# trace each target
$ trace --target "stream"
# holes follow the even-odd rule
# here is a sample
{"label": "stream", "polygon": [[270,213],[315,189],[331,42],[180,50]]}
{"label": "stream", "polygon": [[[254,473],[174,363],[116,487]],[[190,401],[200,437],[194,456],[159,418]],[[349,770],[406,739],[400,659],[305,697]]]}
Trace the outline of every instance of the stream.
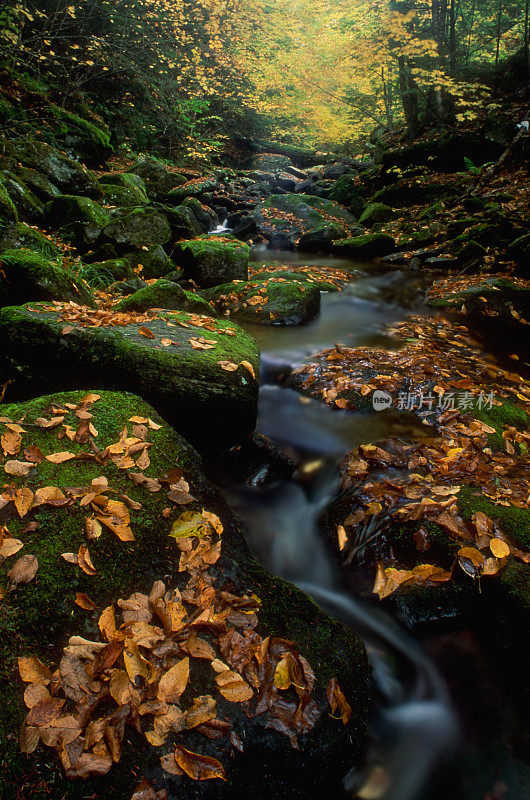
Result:
{"label": "stream", "polygon": [[[485,792],[463,791],[460,773],[456,779],[458,790],[439,775],[462,755],[461,716],[453,706],[449,690],[436,665],[423,646],[387,614],[342,587],[317,525],[321,516],[339,492],[339,464],[347,449],[393,435],[409,438],[421,436],[426,429],[415,416],[394,412],[353,412],[334,410],[281,385],[279,379],[316,352],[337,342],[349,346],[373,345],[396,348],[395,341],[385,335],[385,326],[404,317],[409,309],[400,303],[400,290],[408,279],[404,273],[384,272],[379,264],[353,263],[329,257],[259,249],[254,254],[254,261],[339,267],[351,269],[355,281],[341,292],[322,295],[321,316],[311,324],[298,327],[243,325],[258,340],[263,354],[257,432],[273,440],[298,463],[291,480],[270,479],[265,471],[244,485],[227,483],[219,487],[242,521],[251,552],[275,574],[298,585],[323,608],[352,627],[365,641],[373,675],[370,741],[365,766],[360,770],[353,770],[344,778],[344,797],[358,797],[375,800],[406,800],[457,797],[487,798]],[[374,532],[367,526],[359,531],[360,541],[368,539]],[[496,793],[487,797],[496,800]]]}

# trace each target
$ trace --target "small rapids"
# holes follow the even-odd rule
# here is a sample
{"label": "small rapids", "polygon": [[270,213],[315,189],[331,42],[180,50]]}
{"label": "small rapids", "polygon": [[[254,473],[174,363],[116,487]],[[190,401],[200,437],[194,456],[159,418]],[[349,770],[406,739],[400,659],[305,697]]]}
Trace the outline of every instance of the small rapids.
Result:
{"label": "small rapids", "polygon": [[[458,725],[443,681],[422,648],[388,615],[339,588],[339,583],[319,530],[319,518],[339,492],[339,462],[349,448],[390,435],[420,436],[425,430],[415,417],[392,413],[353,413],[334,410],[275,383],[278,372],[292,369],[312,353],[338,342],[353,346],[373,344],[392,346],[382,332],[385,324],[403,317],[403,308],[390,305],[382,293],[385,283],[374,271],[372,299],[356,298],[352,292],[324,295],[320,317],[313,324],[297,328],[245,326],[259,341],[262,349],[262,371],[257,431],[278,443],[299,462],[294,478],[258,486],[225,486],[221,489],[242,521],[250,549],[273,573],[295,584],[314,598],[317,604],[352,627],[364,640],[372,668],[374,705],[371,720],[371,739],[366,762],[362,770],[352,770],[344,779],[344,797],[352,796],[375,800],[412,800],[420,795],[437,765],[451,754],[458,740]],[[259,260],[289,263],[345,265],[335,259],[309,258],[293,253],[259,252]],[[365,287],[370,285],[372,265],[360,265],[366,272]],[[371,530],[359,532],[360,537],[372,534]]]}

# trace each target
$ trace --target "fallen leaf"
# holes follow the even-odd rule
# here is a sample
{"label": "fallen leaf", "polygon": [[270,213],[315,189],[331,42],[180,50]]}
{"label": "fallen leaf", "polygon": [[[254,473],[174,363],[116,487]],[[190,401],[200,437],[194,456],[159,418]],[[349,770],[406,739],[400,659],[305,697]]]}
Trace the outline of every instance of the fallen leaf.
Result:
{"label": "fallen leaf", "polygon": [[52,463],[60,464],[73,459],[76,457],[74,453],[65,451],[61,452],[53,453],[47,456],[45,456],[46,460]]}
{"label": "fallen leaf", "polygon": [[236,371],[238,368],[238,364],[231,361],[225,360],[223,360],[218,362],[222,369],[229,372]]}
{"label": "fallen leaf", "polygon": [[496,558],[504,558],[510,554],[510,548],[508,544],[502,540],[498,538],[494,538],[489,541],[489,546],[492,553]]}
{"label": "fallen leaf", "polygon": [[155,339],[156,337],[154,333],[149,329],[145,327],[140,327],[138,330],[138,334],[142,336],[151,340]]}
{"label": "fallen leaf", "polygon": [[4,471],[8,474],[13,475],[19,477],[23,477],[28,475],[30,470],[36,465],[30,462],[23,462],[15,460],[9,460],[4,465]]}
{"label": "fallen leaf", "polygon": [[78,564],[81,569],[88,575],[92,576],[98,573],[97,572],[93,564],[89,553],[88,548],[85,544],[82,544],[79,549],[78,556]]}
{"label": "fallen leaf", "polygon": [[32,490],[26,487],[20,487],[16,492],[14,502],[20,518],[24,517],[28,512],[33,504],[34,494]]}
{"label": "fallen leaf", "polygon": [[46,685],[50,683],[52,676],[51,671],[35,656],[26,656],[18,657],[18,668],[21,679],[25,682]]}
{"label": "fallen leaf", "polygon": [[95,603],[83,592],[77,592],[76,594],[75,603],[79,606],[85,610],[90,611],[95,610],[97,607]]}
{"label": "fallen leaf", "polygon": [[176,703],[184,691],[187,685],[189,677],[189,658],[186,657],[173,666],[166,672],[165,672],[160,680],[158,687],[157,698],[162,701],[170,703]]}
{"label": "fallen leaf", "polygon": [[175,750],[174,757],[177,764],[189,777],[195,780],[205,780],[218,778],[222,780],[226,780],[225,772],[221,763],[214,758],[191,752],[182,747],[177,745]]}
{"label": "fallen leaf", "polygon": [[251,363],[245,360],[240,362],[240,365],[246,369],[251,375],[254,379],[255,381],[256,377],[255,372],[253,367]]}
{"label": "fallen leaf", "polygon": [[334,676],[328,683],[326,691],[326,696],[330,706],[332,715],[332,717],[337,709],[345,726],[351,719],[352,710],[339,686],[337,680]]}
{"label": "fallen leaf", "polygon": [[10,586],[10,591],[14,590],[19,584],[26,584],[33,580],[38,570],[38,560],[36,556],[31,554],[27,554],[18,560],[7,574]]}
{"label": "fallen leaf", "polygon": [[243,702],[252,698],[254,693],[248,683],[235,671],[229,670],[220,672],[216,677],[215,680],[221,694],[228,700],[232,702]]}

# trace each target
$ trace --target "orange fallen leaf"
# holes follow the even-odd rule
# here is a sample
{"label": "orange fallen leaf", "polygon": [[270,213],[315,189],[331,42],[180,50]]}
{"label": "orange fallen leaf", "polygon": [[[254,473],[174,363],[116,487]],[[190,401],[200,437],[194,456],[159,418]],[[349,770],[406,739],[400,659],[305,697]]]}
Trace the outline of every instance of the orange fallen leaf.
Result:
{"label": "orange fallen leaf", "polygon": [[96,604],[83,592],[77,592],[76,594],[75,603],[79,606],[85,610],[89,611],[93,611],[97,608]]}
{"label": "orange fallen leaf", "polygon": [[226,780],[225,771],[221,763],[216,759],[189,751],[177,744],[174,756],[177,765],[191,778],[195,780],[205,780],[218,778],[222,780]]}
{"label": "orange fallen leaf", "polygon": [[154,333],[152,331],[145,327],[140,327],[138,330],[138,334],[145,337],[151,340],[155,339],[156,337]]}
{"label": "orange fallen leaf", "polygon": [[64,452],[53,453],[45,457],[48,462],[59,464],[73,459],[76,457],[74,453],[63,451]]}

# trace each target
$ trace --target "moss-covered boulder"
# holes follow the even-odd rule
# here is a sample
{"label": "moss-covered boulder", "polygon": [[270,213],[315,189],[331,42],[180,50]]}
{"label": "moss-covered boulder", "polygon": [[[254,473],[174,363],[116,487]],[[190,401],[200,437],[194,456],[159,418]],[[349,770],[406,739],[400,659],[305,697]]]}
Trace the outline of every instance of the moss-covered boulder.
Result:
{"label": "moss-covered boulder", "polygon": [[167,216],[156,209],[149,207],[120,210],[114,212],[110,221],[106,226],[103,232],[103,238],[114,245],[122,251],[145,246],[162,245],[167,244],[172,238],[172,232]]}
{"label": "moss-covered boulder", "polygon": [[112,184],[102,184],[101,189],[102,195],[101,202],[107,205],[122,207],[128,207],[143,206],[147,205],[149,201],[146,194],[136,187],[123,187]]}
{"label": "moss-covered boulder", "polygon": [[72,301],[81,305],[94,306],[94,301],[89,291],[84,284],[69,273],[51,263],[39,255],[28,250],[20,249],[6,251],[0,254],[0,307],[10,305],[18,305],[35,300],[60,301]]}
{"label": "moss-covered boulder", "polygon": [[180,207],[185,207],[190,210],[201,228],[201,232],[206,233],[215,228],[219,221],[218,217],[214,210],[202,203],[195,197],[187,197],[182,203]]}
{"label": "moss-covered boulder", "polygon": [[[19,784],[37,800],[52,796],[75,800],[83,795],[125,800],[143,777],[171,798],[196,799],[198,785],[203,800],[252,797],[309,796],[317,792],[340,795],[343,774],[360,761],[366,734],[368,668],[364,648],[353,632],[324,613],[303,593],[269,574],[250,557],[230,510],[204,475],[199,455],[146,403],[135,395],[94,390],[42,397],[27,403],[2,405],[1,434],[13,432],[8,426],[21,423],[21,450],[36,454],[23,477],[11,475],[2,495],[3,543],[17,541],[23,546],[0,566],[0,586],[8,588],[7,574],[20,558],[28,557],[37,572],[29,583],[19,583],[3,598],[0,619],[0,745],[2,749],[1,794],[7,798]],[[161,662],[148,685],[182,660],[190,675],[180,699],[168,697],[175,725],[159,728],[155,717],[168,705],[146,704],[146,684],[124,660],[120,640],[142,665]],[[35,739],[36,711],[23,728],[22,741],[34,742],[21,753],[18,735],[33,702],[50,694],[60,697],[56,717],[69,717],[70,733],[57,735],[69,757],[59,761],[53,730]],[[175,769],[175,746],[219,761],[228,778],[195,782]],[[285,651],[303,671],[296,681],[304,703],[292,688],[275,688],[272,678]],[[213,657],[229,666],[250,701],[245,706],[226,690],[210,664]],[[326,686],[335,677],[351,708],[351,721],[345,725],[326,703]],[[92,441],[108,458],[88,457],[87,430],[90,421]],[[186,559],[192,547],[211,545],[205,558]],[[219,721],[199,728],[199,708],[211,709],[202,719]],[[38,685],[29,683],[31,666],[42,672]],[[61,663],[57,679],[50,683],[48,671]],[[125,462],[143,460],[148,466],[124,468]],[[82,679],[95,666],[98,680]],[[69,452],[68,460],[54,459],[54,452]],[[4,469],[13,456],[1,456],[0,469]],[[67,779],[81,772],[84,763],[86,778]],[[113,634],[112,619],[123,628]],[[256,698],[264,698],[261,710],[255,707]],[[180,711],[187,723],[176,725]],[[115,759],[110,758],[105,740],[109,742]],[[115,691],[121,679],[124,696]],[[108,724],[109,735],[97,736]],[[69,672],[78,682],[64,680]],[[61,441],[67,431],[76,435]]]}
{"label": "moss-covered boulder", "polygon": [[66,156],[59,150],[44,143],[32,140],[15,140],[6,143],[6,154],[25,166],[42,173],[65,193],[84,196],[97,199],[100,195],[100,189],[95,175],[78,162]]}
{"label": "moss-covered boulder", "polygon": [[113,148],[110,142],[110,130],[101,122],[97,124],[73,112],[52,103],[47,103],[45,109],[45,114],[54,120],[54,138],[63,140],[67,148],[71,148],[93,166],[100,165],[113,154]]}
{"label": "moss-covered boulder", "polygon": [[99,262],[93,262],[83,268],[86,278],[91,284],[99,286],[109,286],[117,281],[130,280],[135,279],[135,274],[130,262],[126,259],[109,259]]}
{"label": "moss-covered boulder", "polygon": [[246,321],[257,322],[261,324],[298,325],[310,322],[317,316],[320,310],[320,290],[308,282],[286,280],[275,275],[269,278],[244,282],[235,281],[208,290],[202,293],[223,314],[228,314]]}
{"label": "moss-covered boulder", "polygon": [[331,226],[338,231],[340,236],[345,236],[348,229],[355,224],[355,219],[349,211],[334,202],[317,197],[301,194],[287,194],[283,195],[272,195],[266,200],[257,206],[253,214],[260,233],[274,246],[280,246],[290,249],[294,248],[304,234],[321,229],[325,226]]}
{"label": "moss-covered boulder", "polygon": [[115,186],[127,189],[137,189],[147,197],[146,187],[144,181],[138,174],[124,172],[122,173],[107,173],[99,176],[98,181],[100,185],[108,185]]}
{"label": "moss-covered boulder", "polygon": [[394,209],[389,206],[379,202],[371,202],[364,210],[359,219],[359,224],[364,226],[370,228],[377,223],[383,223],[391,220],[396,217],[396,213]]}
{"label": "moss-covered boulder", "polygon": [[[203,449],[219,449],[236,443],[253,430],[256,417],[258,385],[259,365],[259,349],[253,338],[232,323],[180,312],[159,312],[151,315],[129,314],[125,316],[103,312],[69,314],[68,308],[52,312],[41,306],[4,309],[0,316],[0,334],[3,344],[0,355],[0,374],[15,381],[12,390],[20,396],[52,391],[98,385],[109,389],[134,390],[150,402],[196,445]],[[219,365],[224,361],[248,364],[229,372]]]}
{"label": "moss-covered boulder", "polygon": [[61,194],[61,190],[44,175],[36,170],[20,165],[16,165],[13,161],[13,165],[10,168],[17,178],[23,182],[41,201],[46,202]]}
{"label": "moss-covered boulder", "polygon": [[247,280],[250,249],[246,244],[230,237],[205,237],[179,242],[175,251],[175,256],[178,252],[178,261],[188,275],[200,286],[206,288],[219,285],[234,280]]}
{"label": "moss-covered boulder", "polygon": [[145,185],[149,198],[163,200],[173,188],[186,183],[186,178],[177,172],[170,171],[164,164],[153,158],[148,158],[141,161],[127,170],[128,173],[132,173],[139,176],[143,181]]}
{"label": "moss-covered boulder", "polygon": [[302,234],[298,241],[298,250],[305,252],[325,252],[330,250],[335,241],[342,238],[345,230],[337,225],[323,225],[315,229],[308,231]]}
{"label": "moss-covered boulder", "polygon": [[396,247],[396,243],[391,235],[380,233],[373,233],[363,235],[337,242],[333,245],[333,253],[340,257],[363,258],[374,258],[386,255],[394,251]]}
{"label": "moss-covered boulder", "polygon": [[341,204],[350,210],[357,218],[361,214],[366,204],[366,200],[368,193],[365,187],[356,176],[348,175],[344,175],[337,180],[332,187],[329,193],[329,199]]}
{"label": "moss-covered boulder", "polygon": [[183,205],[173,206],[161,205],[160,210],[164,213],[168,220],[171,229],[172,239],[176,240],[191,239],[201,235],[203,230],[196,217],[190,208]]}
{"label": "moss-covered boulder", "polygon": [[504,147],[479,134],[471,132],[460,134],[445,134],[433,139],[424,140],[399,149],[389,150],[383,154],[381,161],[383,173],[390,176],[395,175],[404,169],[409,169],[413,166],[426,166],[434,171],[450,173],[467,170],[466,159],[471,160],[473,164],[477,166],[496,160],[502,154]]}
{"label": "moss-covered boulder", "polygon": [[81,249],[85,249],[96,242],[99,238],[104,228],[110,224],[111,220],[110,214],[98,203],[86,197],[70,195],[62,195],[47,203],[44,208],[46,223],[50,228],[57,230]]}
{"label": "moss-covered boulder", "polygon": [[277,153],[261,153],[254,156],[252,162],[252,166],[257,169],[266,171],[275,172],[283,169],[293,164],[289,156]]}
{"label": "moss-covered boulder", "polygon": [[169,273],[175,271],[175,264],[160,245],[155,245],[143,250],[136,252],[127,254],[124,256],[129,262],[133,268],[138,270],[141,277],[147,280],[164,277]]}
{"label": "moss-covered boulder", "polygon": [[6,223],[18,221],[18,213],[8,192],[4,184],[2,176],[0,174],[0,224],[5,226]]}
{"label": "moss-covered boulder", "polygon": [[194,178],[172,189],[167,196],[167,202],[177,204],[185,198],[190,197],[199,197],[206,192],[210,192],[218,188],[218,180],[214,177],[207,177],[203,178]]}
{"label": "moss-covered boulder", "polygon": [[212,306],[196,293],[185,290],[177,284],[168,280],[160,279],[153,284],[141,289],[123,300],[113,309],[118,312],[143,312],[153,309],[159,308],[171,310],[182,310],[204,315],[211,315],[213,311]]}
{"label": "moss-covered boulder", "polygon": [[428,177],[418,177],[411,179],[404,179],[381,189],[372,196],[371,202],[381,203],[396,209],[412,206],[430,204],[442,200],[447,200],[458,195],[459,191],[458,187],[450,185],[437,184]]}
{"label": "moss-covered boulder", "polygon": [[[463,280],[461,287],[455,285],[452,290],[441,293],[436,290],[436,284],[427,294],[427,305],[436,308],[452,309],[480,318],[491,327],[492,324],[526,329],[530,321],[530,290],[527,286],[519,284],[518,279],[485,277],[484,279],[467,286]],[[493,328],[497,333],[499,329]]]}
{"label": "moss-covered boulder", "polygon": [[23,219],[30,222],[41,222],[43,218],[43,205],[39,199],[20,178],[9,171],[4,171],[2,178],[4,187],[11,199],[18,213],[19,218]]}
{"label": "moss-covered boulder", "polygon": [[252,270],[251,279],[261,281],[273,277],[279,280],[292,281],[313,285],[321,291],[330,292],[337,291],[338,288],[336,284],[327,280],[324,276],[320,277],[314,274],[309,274],[305,272],[297,271],[295,267],[291,269],[287,267],[284,269],[278,269],[275,264],[271,264],[269,269],[265,264],[263,269]]}
{"label": "moss-covered boulder", "polygon": [[59,261],[62,257],[62,251],[54,240],[40,232],[37,228],[20,222],[12,225],[5,229],[0,229],[0,251],[16,249],[20,248],[32,251],[51,261]]}

